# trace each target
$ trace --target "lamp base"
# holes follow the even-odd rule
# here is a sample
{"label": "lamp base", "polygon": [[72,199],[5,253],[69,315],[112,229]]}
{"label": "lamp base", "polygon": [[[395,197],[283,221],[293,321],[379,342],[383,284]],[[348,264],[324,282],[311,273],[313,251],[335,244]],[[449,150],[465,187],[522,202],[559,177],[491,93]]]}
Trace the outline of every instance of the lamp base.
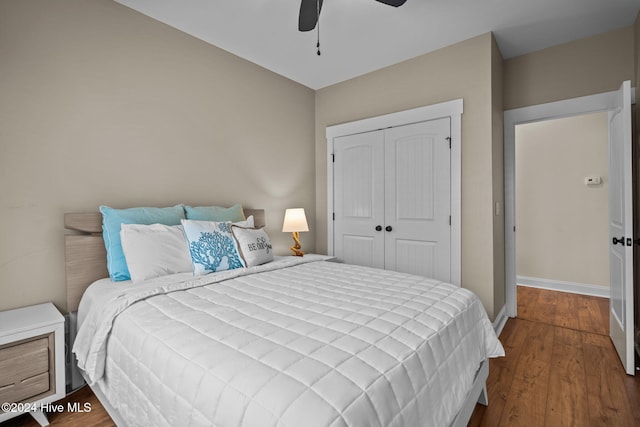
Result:
{"label": "lamp base", "polygon": [[301,249],[301,245],[299,239],[299,233],[297,232],[292,232],[292,236],[295,243],[294,245],[290,247],[291,251],[292,251],[294,256],[300,256],[300,257],[304,256],[304,252],[299,249]]}

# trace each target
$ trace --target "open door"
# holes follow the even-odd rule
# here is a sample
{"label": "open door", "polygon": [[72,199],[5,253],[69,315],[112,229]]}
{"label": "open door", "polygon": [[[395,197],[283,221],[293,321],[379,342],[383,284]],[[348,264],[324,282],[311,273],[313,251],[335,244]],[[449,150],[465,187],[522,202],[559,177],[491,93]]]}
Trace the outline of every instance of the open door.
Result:
{"label": "open door", "polygon": [[633,285],[633,250],[634,246],[633,225],[632,135],[631,110],[631,88],[630,81],[624,81],[616,96],[615,103],[609,113],[609,226],[610,248],[610,335],[627,374],[634,375],[635,371],[634,360],[634,330],[633,326],[634,314]]}

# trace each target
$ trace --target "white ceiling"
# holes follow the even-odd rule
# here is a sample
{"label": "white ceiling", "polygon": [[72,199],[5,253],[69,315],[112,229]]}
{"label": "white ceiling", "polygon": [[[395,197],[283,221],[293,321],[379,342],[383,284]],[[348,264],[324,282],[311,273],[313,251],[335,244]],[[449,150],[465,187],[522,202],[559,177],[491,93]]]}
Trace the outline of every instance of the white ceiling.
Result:
{"label": "white ceiling", "polygon": [[115,0],[142,13],[309,87],[317,89],[423,54],[490,31],[494,33],[504,58],[508,58],[633,24],[640,8],[640,0],[409,0],[398,9],[371,0],[325,0],[320,18],[321,57],[316,54],[316,31],[302,33],[297,30],[300,0]]}

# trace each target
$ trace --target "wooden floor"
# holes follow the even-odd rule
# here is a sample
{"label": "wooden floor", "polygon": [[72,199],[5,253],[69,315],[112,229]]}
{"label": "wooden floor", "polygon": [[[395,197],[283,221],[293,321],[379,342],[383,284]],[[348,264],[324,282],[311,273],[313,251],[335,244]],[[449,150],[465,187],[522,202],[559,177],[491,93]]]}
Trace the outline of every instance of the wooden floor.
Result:
{"label": "wooden floor", "polygon": [[[627,427],[640,426],[640,376],[632,377],[625,375],[608,335],[608,300],[600,298],[522,287],[518,287],[518,319],[509,319],[500,337],[506,352],[506,358],[491,359],[488,382],[489,407],[477,405],[469,426],[524,426],[528,427],[585,426]],[[51,426],[114,426],[109,417],[89,388],[85,387],[61,401],[65,406],[68,402],[91,403],[91,412],[50,414]],[[6,422],[1,426],[39,426],[28,414]]]}
{"label": "wooden floor", "polygon": [[640,376],[632,377],[626,375],[608,336],[609,311],[607,299],[518,286],[518,319],[509,319],[500,337],[506,352],[506,357],[490,360],[490,372],[487,384],[489,399],[489,407],[477,405],[471,420],[470,426],[608,426],[640,426]]}
{"label": "wooden floor", "polygon": [[605,298],[594,297],[554,291],[523,286],[519,286],[517,291],[518,311],[518,318],[580,331],[603,335],[609,335],[609,300]]}
{"label": "wooden floor", "polygon": [[[68,408],[68,404],[79,403],[82,408],[87,402],[90,406],[90,411],[84,412],[70,412],[66,410],[62,412],[48,414],[48,418],[51,426],[80,427],[86,427],[90,426],[101,427],[111,427],[115,425],[96,397],[88,386],[83,387],[55,404],[63,404],[65,408]],[[0,424],[1,427],[39,427],[39,425],[29,414],[25,414],[12,419]]]}

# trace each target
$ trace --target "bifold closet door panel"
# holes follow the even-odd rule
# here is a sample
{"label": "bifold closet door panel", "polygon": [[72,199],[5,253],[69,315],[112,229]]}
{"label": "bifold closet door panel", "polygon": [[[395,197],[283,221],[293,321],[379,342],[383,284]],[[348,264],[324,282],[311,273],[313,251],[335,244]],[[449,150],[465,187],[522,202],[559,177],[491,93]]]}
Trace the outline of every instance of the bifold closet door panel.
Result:
{"label": "bifold closet door panel", "polygon": [[392,270],[430,277],[449,282],[451,277],[451,234],[450,230],[451,198],[451,164],[449,143],[450,129],[450,118],[435,120],[391,128],[385,130],[385,225],[391,229],[385,233],[385,268]]}
{"label": "bifold closet door panel", "polygon": [[334,255],[340,260],[347,263],[380,268],[384,267],[384,135],[382,131],[364,133],[341,137],[334,139],[334,205],[335,212],[334,233]]}

